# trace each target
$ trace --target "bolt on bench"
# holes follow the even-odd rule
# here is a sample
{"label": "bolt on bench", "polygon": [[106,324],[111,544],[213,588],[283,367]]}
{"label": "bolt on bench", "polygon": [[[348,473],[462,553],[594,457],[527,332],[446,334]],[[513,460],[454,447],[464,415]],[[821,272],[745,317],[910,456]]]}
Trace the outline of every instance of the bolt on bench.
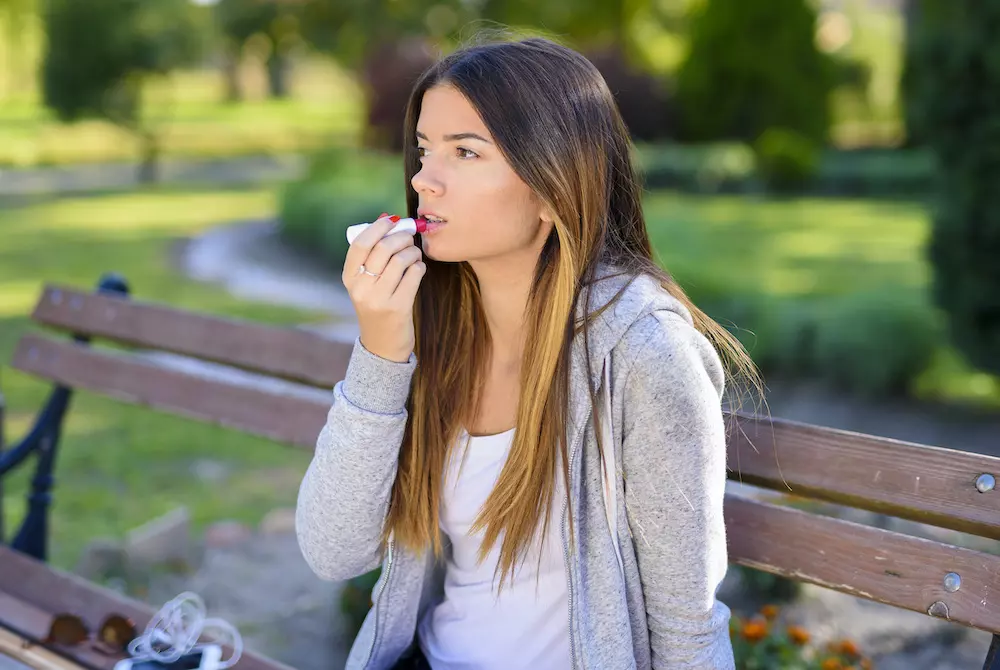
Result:
{"label": "bolt on bench", "polygon": [[[31,317],[41,325],[70,333],[71,338],[26,334],[17,345],[12,366],[56,385],[30,436],[0,458],[0,476],[34,452],[39,453],[28,513],[12,547],[44,561],[47,508],[53,484],[51,475],[62,422],[73,389],[82,389],[198,420],[212,422],[296,446],[312,448],[329,409],[330,389],[343,378],[354,343],[336,342],[298,328],[270,326],[194,313],[167,306],[130,300],[124,280],[107,275],[95,293],[54,286],[46,286]],[[728,448],[730,479],[779,492],[953,530],[992,540],[1000,540],[999,458],[775,419],[740,414],[732,417]],[[994,633],[984,670],[1000,670],[1000,556],[729,493],[725,512],[731,562]],[[133,348],[132,352],[101,350],[88,345],[98,339]],[[220,366],[214,375],[185,363],[192,359]]]}

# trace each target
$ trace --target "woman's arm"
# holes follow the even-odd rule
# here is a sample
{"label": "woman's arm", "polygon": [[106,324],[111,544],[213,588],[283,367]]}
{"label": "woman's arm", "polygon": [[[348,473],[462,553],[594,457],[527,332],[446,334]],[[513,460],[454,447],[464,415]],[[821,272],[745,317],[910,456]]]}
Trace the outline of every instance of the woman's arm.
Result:
{"label": "woman's arm", "polygon": [[730,611],[716,599],[716,591],[728,568],[723,508],[726,474],[726,445],[721,403],[724,380],[722,364],[710,342],[678,314],[660,310],[635,323],[628,337],[642,345],[628,372],[625,385],[623,434],[623,461],[626,507],[644,595],[653,669],[730,670],[735,666],[728,628]]}
{"label": "woman's arm", "polygon": [[340,580],[363,574],[377,567],[381,561],[380,539],[396,471],[407,415],[405,407],[416,362],[414,355],[405,363],[389,361],[367,351],[357,338],[344,380],[335,385],[333,403],[318,439],[314,456],[300,486],[296,511],[296,531],[303,556],[313,571],[323,579]]}

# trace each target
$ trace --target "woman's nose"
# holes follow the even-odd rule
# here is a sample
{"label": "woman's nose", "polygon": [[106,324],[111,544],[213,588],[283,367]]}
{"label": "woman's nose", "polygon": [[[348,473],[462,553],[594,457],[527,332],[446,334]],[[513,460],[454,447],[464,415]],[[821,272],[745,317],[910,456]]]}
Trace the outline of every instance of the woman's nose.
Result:
{"label": "woman's nose", "polygon": [[444,185],[440,178],[434,175],[425,162],[421,168],[411,179],[411,185],[417,193],[425,193],[431,195],[439,196],[443,194],[444,189]]}

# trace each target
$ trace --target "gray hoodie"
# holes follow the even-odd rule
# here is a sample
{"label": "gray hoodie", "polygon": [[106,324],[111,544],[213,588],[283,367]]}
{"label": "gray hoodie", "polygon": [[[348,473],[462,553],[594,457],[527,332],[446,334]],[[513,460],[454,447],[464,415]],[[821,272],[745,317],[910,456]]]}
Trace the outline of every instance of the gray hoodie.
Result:
{"label": "gray hoodie", "polygon": [[[595,434],[582,332],[572,341],[568,437],[571,484],[568,504],[563,503],[561,530],[568,569],[569,635],[574,669],[679,669],[728,670],[735,667],[728,629],[730,611],[715,595],[728,567],[723,505],[726,474],[725,431],[721,404],[724,381],[723,365],[711,343],[695,329],[689,311],[650,276],[636,277],[615,303],[592,322],[589,336],[595,389],[600,385],[601,411],[608,407],[615,462],[602,461]],[[335,385],[332,406],[299,493],[296,517],[298,540],[305,559],[317,575],[328,580],[344,580],[383,566],[372,597],[374,603],[350,652],[347,670],[390,668],[414,641],[418,619],[442,597],[444,569],[429,550],[417,556],[391,543],[384,553],[379,543],[407,416],[405,405],[417,359],[398,364],[373,355],[356,341],[344,380]],[[629,279],[621,276],[603,279],[593,286],[590,312],[607,303]],[[575,530],[574,546],[570,548],[566,518],[571,505]],[[616,473],[609,494],[602,484],[604,467]]]}

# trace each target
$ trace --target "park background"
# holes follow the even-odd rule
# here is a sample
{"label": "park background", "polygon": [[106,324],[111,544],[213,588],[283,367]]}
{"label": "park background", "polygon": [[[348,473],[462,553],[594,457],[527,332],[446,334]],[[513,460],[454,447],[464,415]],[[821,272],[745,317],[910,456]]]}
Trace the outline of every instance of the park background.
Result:
{"label": "park background", "polygon": [[[500,28],[557,38],[588,55],[607,78],[632,133],[646,186],[645,215],[657,257],[701,307],[739,336],[765,374],[772,415],[983,453],[1000,452],[1000,212],[995,191],[1000,133],[1000,53],[990,35],[1000,24],[1000,3],[933,0],[280,0],[0,0],[0,364],[6,365],[44,282],[90,287],[107,270],[123,274],[136,297],[216,314],[312,328],[349,338],[355,325],[339,279],[346,226],[403,208],[400,127],[410,84],[428,64],[483,31]],[[289,515],[309,454],[81,392],[74,400],[59,456],[52,522],[52,563],[158,604],[191,583],[213,593],[219,607],[256,612],[244,624],[270,633],[280,618],[296,621],[336,658],[345,642],[332,632],[342,599],[303,578],[263,604],[232,578],[234,560],[262,581],[295,558]],[[175,527],[198,559],[116,571],[96,558],[128,543],[149,522]],[[26,433],[49,389],[45,384],[2,366],[7,443]],[[917,629],[861,638],[884,668],[916,648],[944,654],[966,639],[956,632],[930,637]],[[24,513],[30,468],[21,468],[2,487],[4,529],[11,533]],[[807,607],[801,616],[813,638],[833,640],[851,628],[831,614],[810,620]],[[808,598],[773,580],[750,578],[758,603]],[[259,646],[281,658],[281,645],[260,632]],[[213,550],[230,569],[211,573]]]}

